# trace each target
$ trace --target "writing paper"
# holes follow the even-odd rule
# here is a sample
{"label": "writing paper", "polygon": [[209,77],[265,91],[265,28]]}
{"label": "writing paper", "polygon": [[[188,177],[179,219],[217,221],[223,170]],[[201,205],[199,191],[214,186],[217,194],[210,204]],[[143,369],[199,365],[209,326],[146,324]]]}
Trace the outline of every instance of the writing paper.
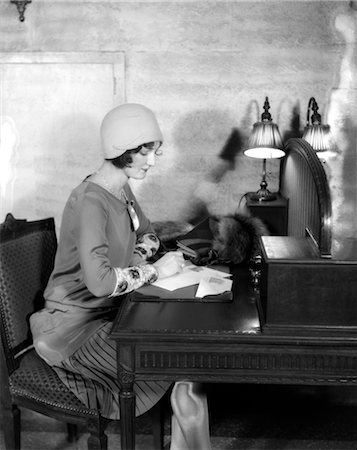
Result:
{"label": "writing paper", "polygon": [[163,278],[155,281],[152,285],[171,291],[181,288],[194,285],[199,284],[202,278],[211,276],[224,279],[232,276],[228,273],[210,268],[201,266],[197,266],[190,264],[185,266],[181,272],[169,277]]}

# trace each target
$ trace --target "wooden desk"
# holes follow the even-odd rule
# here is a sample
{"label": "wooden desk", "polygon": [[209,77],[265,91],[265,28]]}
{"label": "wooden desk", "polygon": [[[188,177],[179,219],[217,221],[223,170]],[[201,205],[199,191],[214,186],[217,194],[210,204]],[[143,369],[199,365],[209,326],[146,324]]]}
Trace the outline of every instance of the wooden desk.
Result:
{"label": "wooden desk", "polygon": [[167,380],[172,382],[185,379],[206,382],[329,385],[357,385],[357,336],[353,334],[326,335],[320,336],[307,332],[305,336],[271,335],[264,335],[260,330],[259,318],[256,306],[256,294],[250,284],[247,268],[236,268],[234,274],[233,292],[234,298],[232,303],[172,302],[132,302],[128,296],[117,318],[112,331],[112,337],[117,341],[118,357],[118,378],[122,388],[120,393],[121,413],[121,441],[122,449],[135,449],[135,396],[133,390],[134,380]]}

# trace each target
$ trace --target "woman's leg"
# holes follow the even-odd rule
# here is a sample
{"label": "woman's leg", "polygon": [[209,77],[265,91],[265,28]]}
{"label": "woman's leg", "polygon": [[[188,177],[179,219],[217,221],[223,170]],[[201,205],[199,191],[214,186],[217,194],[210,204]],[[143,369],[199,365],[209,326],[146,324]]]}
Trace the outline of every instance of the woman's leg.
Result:
{"label": "woman's leg", "polygon": [[[87,340],[84,345],[71,356],[62,362],[60,366],[53,367],[63,382],[87,407],[95,409],[99,408],[103,416],[115,420],[120,419],[119,391],[120,387],[117,377],[117,359],[116,344],[110,337],[111,323],[107,323]],[[139,381],[134,384],[134,390],[136,394],[136,416],[141,415],[153,407],[161,398],[173,383],[156,381]]]}
{"label": "woman's leg", "polygon": [[200,383],[192,382],[176,382],[171,395],[171,402],[173,413],[172,419],[171,440],[170,450],[211,450],[209,431],[209,419],[208,414],[207,399]]}

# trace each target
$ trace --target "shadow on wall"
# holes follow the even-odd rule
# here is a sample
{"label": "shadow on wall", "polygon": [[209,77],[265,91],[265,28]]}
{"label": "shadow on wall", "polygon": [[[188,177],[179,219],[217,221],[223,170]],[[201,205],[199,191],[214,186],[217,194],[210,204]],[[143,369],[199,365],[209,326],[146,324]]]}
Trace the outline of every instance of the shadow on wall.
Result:
{"label": "shadow on wall", "polygon": [[301,138],[301,137],[303,133],[303,129],[301,129],[300,116],[300,106],[301,105],[297,104],[293,107],[292,114],[289,129],[284,132],[282,138],[284,143],[286,143],[288,139],[293,138]]}
{"label": "shadow on wall", "polygon": [[[185,177],[195,181],[189,199],[186,203],[183,213],[188,222],[195,224],[201,220],[209,214],[209,202],[217,200],[215,194],[226,173],[236,169],[236,156],[242,152],[243,144],[242,136],[239,130],[230,126],[236,122],[236,118],[229,111],[218,111],[200,110],[191,113],[182,118],[174,131],[173,137],[178,156],[176,162]],[[204,196],[201,193],[203,185]]]}
{"label": "shadow on wall", "polygon": [[[145,187],[142,191],[143,204],[147,206],[147,215],[154,221],[177,220],[195,225],[208,216],[233,214],[238,209],[245,209],[241,200],[246,192],[256,191],[261,175],[261,163],[242,155],[246,145],[247,135],[255,122],[260,120],[259,103],[254,99],[239,116],[239,128],[233,125],[238,123],[237,116],[230,110],[197,110],[180,117],[173,127],[170,145],[171,152],[168,164],[168,170],[162,168],[158,177],[151,177],[145,180]],[[299,106],[289,103],[291,121],[283,139],[301,136]],[[279,160],[274,160],[269,165],[272,175],[268,175],[272,190],[278,189]]]}
{"label": "shadow on wall", "polygon": [[[260,120],[259,102],[252,100],[247,107],[239,121],[239,128],[230,126],[237,123],[237,118],[233,116],[231,111],[203,110],[198,110],[183,117],[176,127],[173,134],[176,153],[175,165],[179,168],[182,183],[192,187],[189,193],[183,192],[187,196],[183,206],[182,218],[194,225],[209,215],[215,215],[219,210],[224,214],[233,213],[236,209],[239,200],[244,193],[256,188],[256,181],[260,176],[261,165],[243,156],[243,151],[246,145],[247,136],[240,130],[251,130],[253,123]],[[300,121],[300,104],[291,105],[292,110],[289,128],[283,136],[284,141],[294,137],[301,137],[302,133]]]}

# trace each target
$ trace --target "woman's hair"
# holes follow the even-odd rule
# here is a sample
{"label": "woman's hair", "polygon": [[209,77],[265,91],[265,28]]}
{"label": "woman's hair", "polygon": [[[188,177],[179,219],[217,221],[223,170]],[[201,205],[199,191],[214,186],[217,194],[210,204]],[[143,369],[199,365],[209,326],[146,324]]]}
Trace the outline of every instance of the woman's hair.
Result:
{"label": "woman's hair", "polygon": [[[133,161],[132,155],[140,152],[144,148],[143,152],[154,151],[156,155],[160,155],[162,153],[159,149],[163,141],[151,141],[153,142],[148,142],[142,144],[136,148],[127,150],[122,154],[114,158],[106,158],[106,161],[110,161],[115,167],[119,168],[130,167],[130,165]],[[142,154],[147,154],[146,152]]]}
{"label": "woman's hair", "polygon": [[133,149],[125,151],[123,154],[115,158],[110,159],[106,159],[106,161],[110,161],[115,167],[122,169],[126,167],[130,167],[130,165],[133,161],[132,155],[138,153],[141,149],[141,145],[140,147]]}

